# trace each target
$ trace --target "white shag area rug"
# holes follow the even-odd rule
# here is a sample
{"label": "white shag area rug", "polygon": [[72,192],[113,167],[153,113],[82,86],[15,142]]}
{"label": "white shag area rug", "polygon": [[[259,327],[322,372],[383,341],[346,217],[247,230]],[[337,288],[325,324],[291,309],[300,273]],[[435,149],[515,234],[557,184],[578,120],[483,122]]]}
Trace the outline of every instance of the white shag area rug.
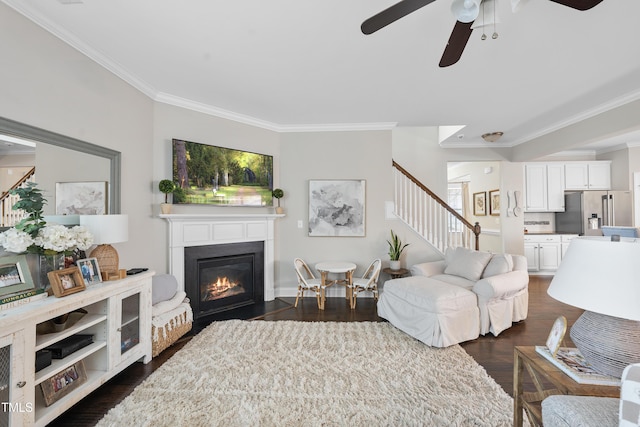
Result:
{"label": "white shag area rug", "polygon": [[107,413],[97,426],[380,426],[511,426],[513,418],[513,399],[458,345],[442,349],[432,348],[408,336],[388,323],[349,322],[246,321],[232,320],[213,323],[195,337],[144,381],[121,403]]}

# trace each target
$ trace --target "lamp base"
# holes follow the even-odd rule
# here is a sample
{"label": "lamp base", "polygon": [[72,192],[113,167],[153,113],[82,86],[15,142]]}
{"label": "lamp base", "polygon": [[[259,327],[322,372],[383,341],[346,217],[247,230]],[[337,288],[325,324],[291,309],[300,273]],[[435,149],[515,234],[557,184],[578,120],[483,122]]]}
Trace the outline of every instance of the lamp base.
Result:
{"label": "lamp base", "polygon": [[625,367],[630,364],[640,362],[640,322],[618,318],[589,311],[585,311],[572,326],[570,334],[572,340],[587,362],[591,365],[593,369],[602,374],[620,378]]}
{"label": "lamp base", "polygon": [[100,244],[91,252],[90,257],[95,257],[103,277],[110,277],[114,274],[118,275],[119,263],[119,259],[118,254],[115,248],[109,244]]}

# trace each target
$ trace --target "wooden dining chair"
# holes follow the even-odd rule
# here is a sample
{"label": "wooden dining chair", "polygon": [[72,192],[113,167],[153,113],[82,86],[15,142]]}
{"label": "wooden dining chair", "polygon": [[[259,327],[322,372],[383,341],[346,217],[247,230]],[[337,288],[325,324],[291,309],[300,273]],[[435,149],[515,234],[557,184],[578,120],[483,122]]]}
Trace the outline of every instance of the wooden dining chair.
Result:
{"label": "wooden dining chair", "polygon": [[294,265],[298,280],[298,287],[294,307],[297,307],[298,301],[300,297],[304,297],[304,291],[311,291],[315,292],[318,306],[321,310],[322,308],[321,292],[323,288],[322,282],[320,278],[315,278],[312,272],[305,262],[305,261],[300,258],[294,258]]}
{"label": "wooden dining chair", "polygon": [[350,305],[353,310],[356,306],[356,300],[358,293],[366,291],[372,291],[375,300],[377,301],[378,297],[377,283],[381,269],[381,259],[375,259],[369,266],[361,278],[353,278],[352,284],[350,285],[351,289],[351,298]]}

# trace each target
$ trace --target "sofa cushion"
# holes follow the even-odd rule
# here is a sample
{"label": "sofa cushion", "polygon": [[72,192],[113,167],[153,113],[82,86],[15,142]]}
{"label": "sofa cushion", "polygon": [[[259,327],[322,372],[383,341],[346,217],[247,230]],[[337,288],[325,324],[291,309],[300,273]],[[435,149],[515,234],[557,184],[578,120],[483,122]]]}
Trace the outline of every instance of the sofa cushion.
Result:
{"label": "sofa cushion", "polygon": [[471,250],[463,247],[457,247],[451,257],[451,261],[447,261],[447,266],[445,269],[445,273],[463,277],[472,281],[476,281],[480,279],[485,268],[491,259],[492,253]]}
{"label": "sofa cushion", "polygon": [[398,299],[406,302],[407,304],[420,307],[425,310],[432,313],[447,313],[456,312],[477,306],[477,296],[472,292],[457,286],[452,286],[440,281],[421,276],[414,276],[386,281],[382,293],[392,295]]}
{"label": "sofa cushion", "polygon": [[513,259],[512,255],[508,254],[494,254],[489,262],[486,267],[481,277],[484,278],[507,273],[513,270]]}
{"label": "sofa cushion", "polygon": [[465,289],[472,290],[476,282],[474,282],[463,277],[453,275],[443,274],[439,274],[437,275],[431,276],[432,279],[441,281],[442,282],[454,285]]}
{"label": "sofa cushion", "polygon": [[176,295],[178,288],[178,284],[176,279],[173,275],[165,274],[159,274],[152,276],[152,305],[155,305],[160,302],[171,300]]}

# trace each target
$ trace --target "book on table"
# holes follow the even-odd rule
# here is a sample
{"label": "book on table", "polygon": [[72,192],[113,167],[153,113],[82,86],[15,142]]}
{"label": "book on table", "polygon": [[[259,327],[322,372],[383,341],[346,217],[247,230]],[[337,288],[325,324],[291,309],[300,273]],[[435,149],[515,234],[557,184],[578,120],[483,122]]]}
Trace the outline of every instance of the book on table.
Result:
{"label": "book on table", "polygon": [[595,371],[589,364],[577,348],[560,347],[554,357],[550,351],[546,346],[536,346],[536,352],[543,356],[570,377],[578,383],[583,384],[605,385],[612,386],[620,386],[621,379],[610,376],[601,374]]}

